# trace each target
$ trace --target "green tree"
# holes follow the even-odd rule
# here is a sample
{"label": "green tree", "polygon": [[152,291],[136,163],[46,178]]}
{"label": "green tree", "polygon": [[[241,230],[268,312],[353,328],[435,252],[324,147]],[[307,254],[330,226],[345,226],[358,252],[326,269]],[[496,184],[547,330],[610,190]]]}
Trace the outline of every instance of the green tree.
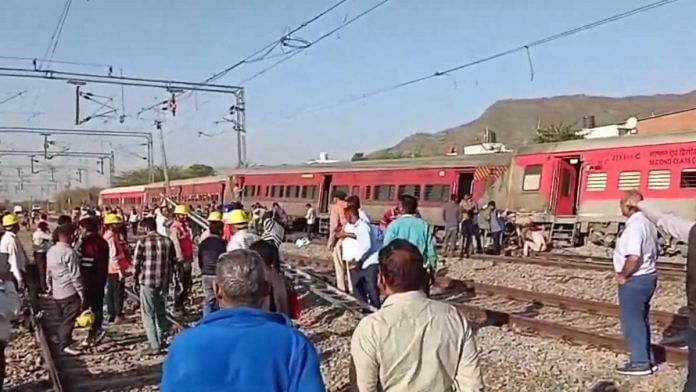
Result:
{"label": "green tree", "polygon": [[364,154],[363,152],[357,152],[355,153],[354,153],[351,159],[351,161],[360,161],[365,160],[367,159]]}
{"label": "green tree", "polygon": [[575,124],[567,124],[560,122],[561,123],[544,125],[537,128],[535,137],[534,138],[534,142],[539,143],[551,143],[572,140],[582,139],[582,136],[576,134],[580,130],[574,127]]}
{"label": "green tree", "polygon": [[85,204],[91,205],[93,206],[97,204],[99,196],[100,188],[93,187],[89,188],[81,188],[67,189],[62,191],[55,196],[55,207],[56,211],[66,211]]}
{"label": "green tree", "polygon": [[[217,173],[213,167],[202,164],[193,164],[186,168],[178,166],[169,166],[168,171],[170,181],[171,180],[183,179],[210,176]],[[149,179],[149,170],[145,168],[121,172],[114,176],[112,186],[126,186],[147,184]],[[162,168],[158,166],[154,168],[155,182],[159,182],[164,180],[164,176]]]}

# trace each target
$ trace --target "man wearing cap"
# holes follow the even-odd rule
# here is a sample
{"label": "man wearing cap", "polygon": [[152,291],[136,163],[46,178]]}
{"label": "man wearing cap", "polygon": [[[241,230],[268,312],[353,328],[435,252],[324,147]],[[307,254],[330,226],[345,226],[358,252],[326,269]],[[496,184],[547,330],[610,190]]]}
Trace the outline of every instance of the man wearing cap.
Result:
{"label": "man wearing cap", "polygon": [[[15,278],[18,291],[22,291],[27,283],[30,287],[30,299],[35,307],[38,303],[38,282],[33,281],[38,278],[38,269],[36,277],[31,274],[26,276],[27,265],[30,263],[22,244],[17,235],[20,229],[19,222],[16,216],[12,214],[7,214],[2,219],[2,225],[5,231],[0,240],[0,258],[5,259],[9,262],[10,270]],[[26,283],[25,277],[31,281]],[[36,289],[36,293],[32,292]]]}
{"label": "man wearing cap", "polygon": [[103,236],[109,247],[109,255],[108,276],[106,284],[106,299],[109,316],[109,322],[119,322],[123,316],[123,303],[125,295],[125,273],[130,266],[130,258],[126,250],[125,244],[118,229],[121,220],[116,214],[110,213],[104,217],[105,232]]}
{"label": "man wearing cap", "polygon": [[208,218],[208,228],[206,231],[207,235],[198,246],[198,262],[202,277],[202,283],[204,295],[203,304],[203,317],[217,310],[218,306],[212,286],[215,279],[216,267],[220,255],[226,252],[226,243],[221,237],[223,225],[222,218],[222,214],[218,211],[212,211]]}
{"label": "man wearing cap", "polygon": [[203,231],[199,238],[199,244],[203,242],[206,238],[207,239],[210,234],[210,226],[211,222],[220,222],[220,225],[222,225],[222,219],[223,221],[222,212],[215,210],[208,214],[208,227],[207,229]]}
{"label": "man wearing cap", "polygon": [[169,228],[169,236],[173,243],[177,261],[176,265],[177,285],[177,294],[176,292],[174,307],[176,312],[183,312],[184,308],[184,302],[188,299],[192,284],[192,273],[193,251],[192,233],[187,223],[189,211],[187,205],[176,205],[174,212],[175,218]]}
{"label": "man wearing cap", "polygon": [[248,230],[249,218],[244,210],[237,209],[231,212],[226,223],[232,225],[234,228],[234,233],[227,245],[227,252],[238,249],[248,249],[252,243],[259,241],[260,237]]}

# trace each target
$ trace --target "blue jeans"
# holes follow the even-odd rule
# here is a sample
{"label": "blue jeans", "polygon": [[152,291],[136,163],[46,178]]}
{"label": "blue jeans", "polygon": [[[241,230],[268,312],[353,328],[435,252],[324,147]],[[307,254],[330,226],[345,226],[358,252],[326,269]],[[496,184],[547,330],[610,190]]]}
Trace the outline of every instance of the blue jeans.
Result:
{"label": "blue jeans", "polygon": [[377,285],[378,267],[377,263],[361,269],[359,267],[350,271],[353,288],[353,295],[359,300],[368,303],[377,308],[380,308],[380,301],[379,290]]}
{"label": "blue jeans", "polygon": [[155,350],[160,350],[165,340],[166,334],[170,326],[168,319],[166,317],[166,291],[159,288],[144,286],[140,286],[141,314],[141,319],[143,323],[148,341],[151,348]]}
{"label": "blue jeans", "polygon": [[649,320],[650,302],[656,288],[657,278],[656,274],[650,274],[634,277],[630,277],[625,284],[619,286],[618,290],[620,311],[620,318],[623,335],[630,352],[630,363],[635,366],[642,366],[655,364],[654,356],[651,348],[651,341]]}
{"label": "blue jeans", "polygon": [[696,320],[689,320],[689,326],[686,333],[686,340],[688,347],[688,373],[686,383],[684,387],[684,392],[696,392]]}
{"label": "blue jeans", "polygon": [[203,306],[203,318],[209,314],[218,310],[219,308],[213,291],[212,284],[216,277],[212,275],[202,275],[202,284],[204,293]]}

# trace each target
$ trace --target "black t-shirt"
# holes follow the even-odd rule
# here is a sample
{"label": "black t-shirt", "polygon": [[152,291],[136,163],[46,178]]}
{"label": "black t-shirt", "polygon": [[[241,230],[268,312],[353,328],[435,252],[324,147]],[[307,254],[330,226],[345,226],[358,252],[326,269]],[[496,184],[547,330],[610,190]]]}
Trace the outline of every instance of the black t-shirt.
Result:
{"label": "black t-shirt", "polygon": [[226,242],[220,237],[215,235],[211,235],[199,244],[198,251],[198,260],[202,275],[215,275],[217,262],[220,255],[226,252]]}

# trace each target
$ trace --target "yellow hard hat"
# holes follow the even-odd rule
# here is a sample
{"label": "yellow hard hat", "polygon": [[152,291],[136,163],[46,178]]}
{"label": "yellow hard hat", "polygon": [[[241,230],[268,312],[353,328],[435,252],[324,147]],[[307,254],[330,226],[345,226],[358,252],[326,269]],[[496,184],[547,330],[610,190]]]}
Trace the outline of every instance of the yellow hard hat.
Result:
{"label": "yellow hard hat", "polygon": [[12,214],[7,214],[9,215],[5,215],[2,219],[2,225],[6,227],[16,225],[14,224],[18,224],[18,220],[16,216]]}
{"label": "yellow hard hat", "polygon": [[212,211],[209,215],[207,219],[210,222],[221,222],[222,220],[222,213],[219,211]]}
{"label": "yellow hard hat", "polygon": [[108,213],[104,218],[104,224],[108,225],[111,224],[116,224],[120,223],[121,219],[117,215],[113,213]]}
{"label": "yellow hard hat", "polygon": [[230,212],[225,223],[230,224],[241,224],[248,223],[249,219],[245,211],[240,209],[238,209]]}
{"label": "yellow hard hat", "polygon": [[189,211],[187,206],[183,204],[182,204],[175,206],[174,214],[177,215],[188,215]]}
{"label": "yellow hard hat", "polygon": [[84,311],[76,318],[75,323],[75,327],[78,328],[86,328],[91,326],[94,321],[94,315],[89,309]]}

